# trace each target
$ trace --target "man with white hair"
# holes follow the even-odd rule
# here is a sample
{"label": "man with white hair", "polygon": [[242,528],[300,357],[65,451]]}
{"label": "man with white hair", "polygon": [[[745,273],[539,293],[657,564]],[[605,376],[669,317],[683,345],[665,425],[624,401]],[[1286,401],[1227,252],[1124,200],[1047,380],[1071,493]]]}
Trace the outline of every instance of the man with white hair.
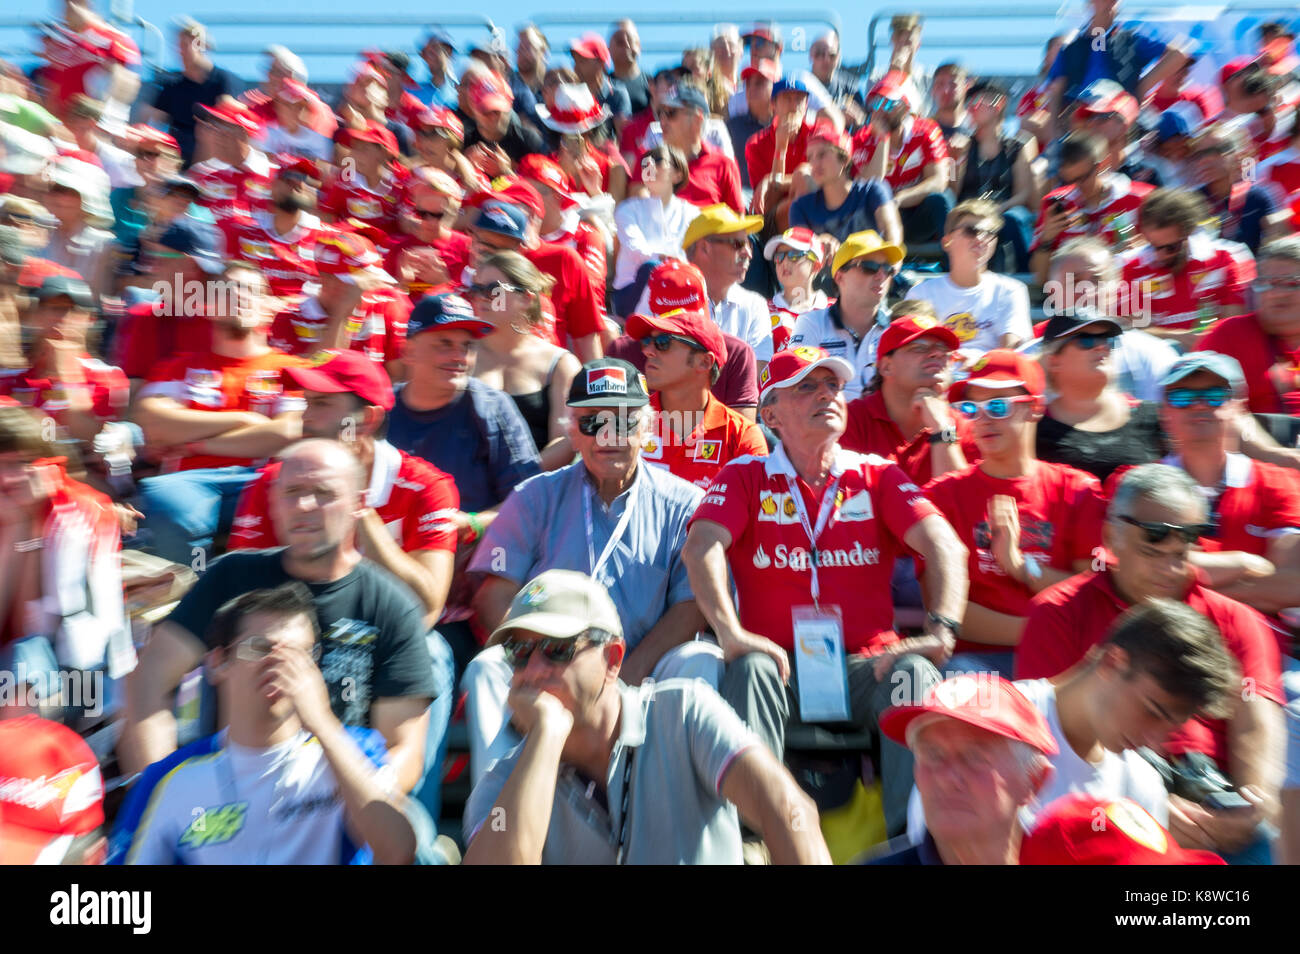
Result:
{"label": "man with white hair", "polygon": [[[574,380],[568,399],[571,416],[570,438],[582,460],[524,481],[502,505],[469,567],[481,580],[474,602],[481,628],[492,631],[500,624],[523,585],[542,571],[557,568],[582,571],[607,588],[618,610],[628,648],[620,676],[627,685],[638,685],[647,678],[701,677],[717,686],[723,655],[714,643],[693,640],[705,621],[696,606],[681,553],[688,522],[704,492],[663,469],[641,465],[642,450],[652,422],[644,380],[632,365],[617,358],[587,361]],[[481,652],[467,667],[463,683],[466,691],[473,777],[477,782],[492,760],[510,751],[520,738],[510,727],[507,701],[511,670],[499,647]]]}
{"label": "man with white hair", "polygon": [[907,746],[915,760],[915,780],[925,811],[927,830],[922,841],[875,861],[883,865],[1016,865],[1024,833],[1018,814],[1048,781],[1058,746],[1044,717],[1016,687],[997,675],[958,675],[937,685],[917,704],[895,706],[880,717],[880,730],[893,741]]}

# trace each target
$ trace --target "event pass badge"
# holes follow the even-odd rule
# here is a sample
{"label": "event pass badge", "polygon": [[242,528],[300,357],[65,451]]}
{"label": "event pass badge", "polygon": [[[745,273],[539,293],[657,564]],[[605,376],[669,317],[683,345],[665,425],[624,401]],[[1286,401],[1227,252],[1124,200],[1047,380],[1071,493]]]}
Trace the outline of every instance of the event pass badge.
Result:
{"label": "event pass badge", "polygon": [[850,711],[842,617],[840,606],[797,606],[792,608],[795,660],[800,718],[805,722],[847,722],[850,718]]}

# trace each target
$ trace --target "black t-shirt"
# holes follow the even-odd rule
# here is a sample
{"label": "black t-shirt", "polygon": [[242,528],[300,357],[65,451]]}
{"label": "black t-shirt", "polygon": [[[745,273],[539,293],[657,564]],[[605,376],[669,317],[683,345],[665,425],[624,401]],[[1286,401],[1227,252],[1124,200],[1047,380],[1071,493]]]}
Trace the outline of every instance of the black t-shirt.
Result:
{"label": "black t-shirt", "polygon": [[650,103],[649,82],[647,74],[643,71],[639,71],[636,77],[631,79],[613,77],[617,82],[621,82],[628,93],[631,109],[631,115],[635,115],[648,108]]}
{"label": "black t-shirt", "polygon": [[1066,464],[1092,474],[1104,483],[1111,473],[1122,466],[1134,466],[1160,461],[1168,452],[1167,441],[1160,425],[1157,405],[1153,402],[1141,402],[1132,408],[1128,422],[1120,428],[1105,432],[1088,432],[1059,422],[1047,413],[1038,424],[1036,449],[1038,460]]}
{"label": "black t-shirt", "polygon": [[240,90],[240,83],[231,73],[219,67],[214,66],[202,83],[196,83],[183,74],[178,74],[160,84],[151,105],[170,116],[170,133],[176,138],[186,165],[191,161],[195,145],[196,110],[200,104],[214,106],[221,96],[235,96]]}
{"label": "black t-shirt", "polygon": [[[343,724],[370,728],[370,705],[379,698],[436,696],[422,610],[410,592],[396,578],[369,561],[362,561],[345,577],[325,584],[303,581],[312,593],[322,637],[320,666],[329,691],[332,710]],[[207,643],[207,627],[218,609],[229,600],[258,588],[272,588],[293,580],[281,564],[284,547],[270,550],[233,551],[212,564],[167,619]]]}

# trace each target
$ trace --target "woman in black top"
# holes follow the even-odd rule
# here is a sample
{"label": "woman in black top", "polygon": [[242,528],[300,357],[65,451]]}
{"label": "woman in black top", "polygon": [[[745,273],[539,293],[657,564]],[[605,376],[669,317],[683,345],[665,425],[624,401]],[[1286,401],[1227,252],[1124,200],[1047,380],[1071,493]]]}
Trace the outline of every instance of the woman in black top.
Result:
{"label": "woman in black top", "polygon": [[506,251],[487,258],[476,272],[468,293],[478,316],[492,323],[497,330],[480,341],[474,377],[508,394],[515,402],[532,433],[540,454],[543,471],[550,471],[573,461],[574,453],[560,423],[566,415],[566,400],[571,382],[581,366],[575,355],[545,339],[545,321],[542,304],[552,282],[519,253]]}
{"label": "woman in black top", "polygon": [[1096,475],[1103,483],[1120,466],[1150,463],[1162,459],[1169,449],[1159,422],[1158,407],[1154,402],[1137,402],[1116,387],[1113,380],[1112,347],[1120,326],[1104,319],[1071,330],[1051,341],[1045,335],[1043,364],[1049,389],[1054,396],[1037,428],[1037,455],[1040,460],[1066,464]]}

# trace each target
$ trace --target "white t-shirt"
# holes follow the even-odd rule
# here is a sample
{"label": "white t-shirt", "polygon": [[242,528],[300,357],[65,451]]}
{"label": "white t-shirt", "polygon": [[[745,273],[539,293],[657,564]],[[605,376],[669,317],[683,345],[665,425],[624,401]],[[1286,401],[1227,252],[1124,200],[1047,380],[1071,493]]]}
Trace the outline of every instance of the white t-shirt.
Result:
{"label": "white t-shirt", "polygon": [[1022,342],[1034,337],[1029,315],[1029,294],[1024,283],[1004,275],[986,272],[974,288],[962,288],[953,283],[949,275],[939,275],[921,282],[908,293],[908,298],[925,300],[932,304],[941,322],[957,334],[963,354],[973,357],[999,347],[1003,334],[1015,334]]}
{"label": "white t-shirt", "polygon": [[[1048,679],[1018,680],[1014,684],[1043,715],[1060,751],[1051,760],[1054,770],[1035,801],[1021,809],[1020,820],[1025,830],[1031,830],[1036,818],[1051,801],[1072,793],[1084,793],[1100,798],[1126,797],[1141,805],[1163,826],[1168,826],[1168,794],[1157,771],[1135,751],[1129,750],[1119,754],[1104,750],[1099,763],[1088,763],[1076,753],[1066,739],[1057,714],[1055,688]],[[913,844],[919,844],[925,833],[925,818],[918,790],[913,786],[908,808],[908,839]]]}

